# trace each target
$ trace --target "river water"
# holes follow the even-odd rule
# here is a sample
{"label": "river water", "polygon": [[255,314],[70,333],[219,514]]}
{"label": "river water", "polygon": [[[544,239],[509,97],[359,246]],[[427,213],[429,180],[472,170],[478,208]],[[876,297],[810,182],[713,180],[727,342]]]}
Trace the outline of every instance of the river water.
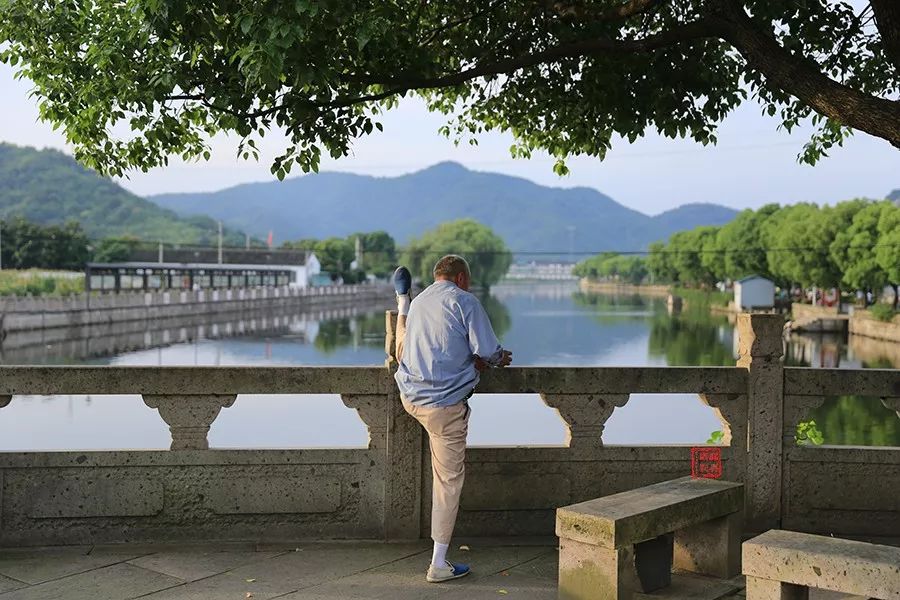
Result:
{"label": "river water", "polygon": [[[567,366],[733,366],[736,356],[736,332],[727,318],[696,311],[670,317],[663,300],[630,295],[582,294],[574,283],[500,284],[483,301],[498,334],[518,365]],[[199,338],[179,343],[97,357],[61,356],[54,352],[28,354],[28,363],[43,364],[148,365],[378,365],[383,363],[384,309],[386,305],[367,307],[354,316],[316,320],[284,319],[260,333],[235,325],[241,335]],[[0,412],[0,450],[112,449],[117,448],[152,449],[168,447],[169,433],[163,421],[136,396],[57,396],[53,397],[17,397]],[[366,434],[360,419],[333,395],[276,396],[240,395],[233,406],[222,411],[210,430],[211,447],[228,448],[344,447],[365,445]],[[625,407],[616,409],[603,431],[605,444],[702,444],[720,425],[712,411],[693,394],[633,394]],[[560,419],[534,395],[475,395],[472,400],[469,445],[561,445],[565,434]],[[829,398],[812,415],[828,444],[900,446],[900,420],[875,398]],[[787,346],[786,365],[856,368],[898,368],[876,343],[820,335],[791,337]]]}

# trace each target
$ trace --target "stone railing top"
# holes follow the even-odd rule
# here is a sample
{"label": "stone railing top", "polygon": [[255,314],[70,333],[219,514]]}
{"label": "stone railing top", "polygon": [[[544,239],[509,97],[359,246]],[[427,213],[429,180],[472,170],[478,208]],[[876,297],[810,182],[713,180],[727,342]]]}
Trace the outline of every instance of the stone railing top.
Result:
{"label": "stone railing top", "polygon": [[107,394],[188,395],[246,394],[321,394],[325,393],[376,394],[386,393],[391,382],[385,367],[233,367],[77,366],[2,366],[0,370],[0,395]]}
{"label": "stone railing top", "polygon": [[850,369],[793,367],[784,369],[784,395],[811,396],[829,396],[852,395],[883,397],[900,397],[900,370],[882,369]]}
{"label": "stone railing top", "polygon": [[523,393],[538,392],[564,394],[595,393],[619,394],[636,393],[701,393],[708,394],[747,393],[747,373],[745,369],[734,367],[511,367],[491,371],[485,374],[477,389],[478,393]]}
{"label": "stone railing top", "polygon": [[[0,366],[0,395],[106,394],[194,395],[241,394],[383,394],[395,389],[390,371],[383,367],[241,367],[69,366]],[[477,392],[482,393],[619,394],[638,393],[690,393],[717,394],[746,393],[747,371],[736,367],[511,367],[485,373]]]}

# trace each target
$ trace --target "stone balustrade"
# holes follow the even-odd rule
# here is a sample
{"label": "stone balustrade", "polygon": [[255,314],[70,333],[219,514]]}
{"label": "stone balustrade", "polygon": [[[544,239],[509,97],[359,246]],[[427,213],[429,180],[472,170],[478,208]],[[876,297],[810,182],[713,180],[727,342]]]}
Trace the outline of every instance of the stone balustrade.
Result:
{"label": "stone balustrade", "polygon": [[[403,411],[388,367],[108,367],[4,366],[0,368],[0,409],[20,395],[86,394],[101,395],[136,394],[168,424],[172,435],[171,451],[45,452],[0,452],[0,546],[135,541],[296,539],[313,537],[401,539],[427,537],[431,494],[429,451],[420,426]],[[799,448],[789,439],[795,426],[824,396],[855,394],[881,397],[886,410],[900,411],[900,372],[892,370],[846,370],[785,368],[781,362],[780,323],[772,315],[741,315],[741,358],[735,367],[597,367],[511,367],[486,373],[477,392],[496,394],[536,393],[559,414],[568,431],[565,444],[551,447],[473,447],[467,453],[467,479],[457,526],[460,535],[552,535],[555,508],[690,474],[690,447],[603,445],[604,423],[636,393],[694,393],[719,416],[725,436],[722,452],[724,478],[745,483],[747,520],[751,532],[777,525],[817,532],[900,535],[900,510],[894,490],[900,488],[900,448]],[[237,402],[253,402],[241,394],[338,394],[366,425],[370,440],[365,448],[257,450],[208,449],[207,432],[219,413]],[[884,483],[876,488],[862,481]]]}

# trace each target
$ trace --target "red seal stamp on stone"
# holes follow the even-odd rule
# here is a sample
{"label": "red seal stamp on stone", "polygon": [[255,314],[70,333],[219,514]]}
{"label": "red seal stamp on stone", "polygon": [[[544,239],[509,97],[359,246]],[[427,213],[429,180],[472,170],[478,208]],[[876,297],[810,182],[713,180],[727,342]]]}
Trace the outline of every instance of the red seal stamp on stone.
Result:
{"label": "red seal stamp on stone", "polygon": [[717,479],[722,476],[721,448],[717,447],[699,447],[691,449],[691,476],[695,478],[708,478]]}

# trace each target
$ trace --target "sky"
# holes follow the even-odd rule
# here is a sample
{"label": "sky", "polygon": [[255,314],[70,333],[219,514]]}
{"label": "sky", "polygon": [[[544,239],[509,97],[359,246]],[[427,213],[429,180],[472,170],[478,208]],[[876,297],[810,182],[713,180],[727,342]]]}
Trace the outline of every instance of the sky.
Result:
{"label": "sky", "polygon": [[[605,160],[582,156],[568,161],[572,173],[561,178],[552,172],[553,160],[544,154],[528,160],[510,158],[511,135],[496,133],[480,136],[478,146],[456,145],[438,133],[445,117],[428,113],[420,101],[406,100],[381,119],[385,130],[357,141],[352,155],[337,161],[323,159],[321,170],[353,172],[378,176],[394,176],[416,171],[442,161],[453,160],[473,170],[494,172],[523,177],[540,184],[557,187],[591,186],[629,207],[653,215],[689,202],[711,202],[735,208],[755,208],[770,202],[785,204],[804,202],[829,204],[856,197],[880,198],[900,187],[900,152],[882,140],[860,132],[815,167],[799,164],[796,158],[812,129],[796,130],[791,134],[777,130],[777,120],[761,115],[761,108],[751,101],[744,104],[720,125],[718,146],[705,148],[689,140],[672,140],[651,132],[631,145],[624,141],[616,142]],[[212,160],[193,163],[170,161],[170,166],[145,173],[135,172],[119,183],[140,196],[171,192],[215,191],[241,183],[276,180],[269,172],[269,161],[280,149],[280,135],[266,135],[261,162],[235,159],[236,140],[223,137],[214,138]],[[71,153],[63,135],[39,120],[35,99],[29,97],[30,81],[16,80],[10,67],[0,64],[0,141],[41,148],[52,147]]]}

